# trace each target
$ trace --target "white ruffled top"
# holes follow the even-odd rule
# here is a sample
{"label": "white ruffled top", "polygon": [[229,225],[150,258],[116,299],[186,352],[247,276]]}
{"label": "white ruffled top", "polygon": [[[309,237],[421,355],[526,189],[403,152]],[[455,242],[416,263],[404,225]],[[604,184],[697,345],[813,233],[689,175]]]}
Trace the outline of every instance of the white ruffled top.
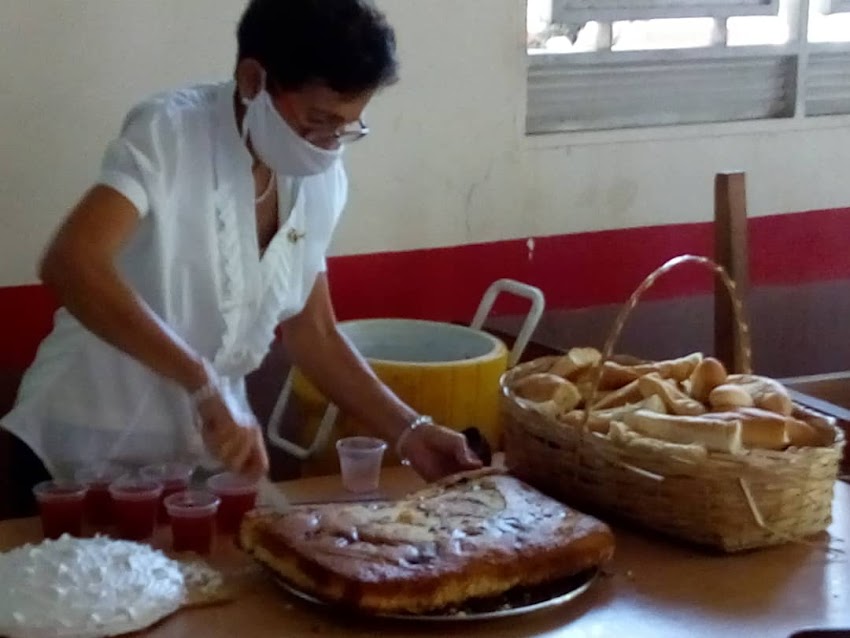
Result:
{"label": "white ruffled top", "polygon": [[[120,272],[171,331],[212,362],[236,398],[248,407],[243,377],[259,366],[273,341],[276,324],[302,310],[318,274],[325,270],[325,254],[347,197],[347,181],[341,161],[320,175],[296,179],[278,175],[279,192],[292,191],[292,210],[281,209],[279,230],[261,256],[257,243],[251,159],[235,123],[233,81],[159,94],[136,106],[126,117],[120,136],[108,146],[98,181],[117,190],[136,206],[141,225],[120,257]],[[83,465],[106,460],[136,464],[178,458],[206,462],[185,391],[97,338],[64,310],[58,310],[54,327],[24,378],[15,408],[1,423],[28,443],[54,474],[66,474]]]}

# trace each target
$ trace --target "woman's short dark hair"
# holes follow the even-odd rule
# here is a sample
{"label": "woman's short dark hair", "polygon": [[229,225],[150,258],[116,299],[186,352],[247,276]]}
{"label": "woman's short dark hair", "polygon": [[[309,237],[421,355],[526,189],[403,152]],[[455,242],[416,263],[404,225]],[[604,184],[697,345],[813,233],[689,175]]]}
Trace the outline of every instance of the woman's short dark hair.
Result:
{"label": "woman's short dark hair", "polygon": [[368,0],[250,0],[238,26],[238,60],[253,58],[263,65],[274,87],[285,90],[296,90],[312,83],[321,83],[342,94],[358,94],[384,87],[396,81],[398,68],[395,35],[382,13]]}

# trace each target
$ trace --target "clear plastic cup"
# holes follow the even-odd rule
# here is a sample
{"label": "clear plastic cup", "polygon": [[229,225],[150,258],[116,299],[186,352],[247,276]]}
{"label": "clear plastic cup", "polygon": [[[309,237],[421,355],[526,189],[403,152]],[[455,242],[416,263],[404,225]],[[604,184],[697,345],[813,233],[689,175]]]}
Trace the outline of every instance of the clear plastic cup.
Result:
{"label": "clear plastic cup", "polygon": [[150,539],[154,533],[163,486],[161,482],[128,473],[110,484],[109,491],[113,504],[113,514],[118,535],[125,540],[141,541]]}
{"label": "clear plastic cup", "polygon": [[75,482],[59,481],[50,480],[39,483],[33,489],[39,508],[44,538],[56,539],[65,534],[81,537],[87,489],[84,485]]}
{"label": "clear plastic cup", "polygon": [[255,508],[258,490],[257,483],[241,475],[229,472],[224,472],[210,477],[207,481],[207,488],[221,500],[218,510],[217,522],[219,531],[225,533],[234,533],[238,531],[245,514]]}
{"label": "clear plastic cup", "polygon": [[177,462],[163,463],[148,465],[141,469],[140,474],[143,478],[157,481],[163,484],[163,488],[158,515],[159,522],[168,522],[168,514],[163,500],[172,494],[185,491],[189,488],[192,475],[195,469],[193,465]]}
{"label": "clear plastic cup", "polygon": [[82,468],[75,473],[75,478],[78,483],[85,485],[88,489],[85,501],[85,514],[88,521],[91,525],[99,527],[106,526],[112,523],[113,519],[112,510],[112,501],[109,491],[109,485],[126,473],[126,469],[116,465],[105,463]]}
{"label": "clear plastic cup", "polygon": [[194,552],[200,554],[207,554],[211,553],[215,529],[215,523],[217,511],[221,502],[219,497],[209,492],[197,490],[190,490],[172,494],[165,498],[164,502],[171,524],[173,550],[180,552]]}
{"label": "clear plastic cup", "polygon": [[348,491],[356,493],[363,493],[375,491],[379,487],[382,462],[384,453],[387,448],[387,443],[381,439],[369,437],[356,436],[341,439],[337,441],[336,446],[339,458],[343,485]]}

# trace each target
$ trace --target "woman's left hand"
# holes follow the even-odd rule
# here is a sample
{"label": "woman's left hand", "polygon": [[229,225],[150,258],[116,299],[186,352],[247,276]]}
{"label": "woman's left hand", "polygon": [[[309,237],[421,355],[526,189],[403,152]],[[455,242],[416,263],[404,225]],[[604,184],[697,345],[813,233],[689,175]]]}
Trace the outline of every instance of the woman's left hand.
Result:
{"label": "woman's left hand", "polygon": [[409,461],[414,470],[427,481],[434,481],[459,472],[482,468],[482,463],[471,450],[462,434],[454,430],[434,424],[426,424],[418,427],[407,435],[399,452]]}

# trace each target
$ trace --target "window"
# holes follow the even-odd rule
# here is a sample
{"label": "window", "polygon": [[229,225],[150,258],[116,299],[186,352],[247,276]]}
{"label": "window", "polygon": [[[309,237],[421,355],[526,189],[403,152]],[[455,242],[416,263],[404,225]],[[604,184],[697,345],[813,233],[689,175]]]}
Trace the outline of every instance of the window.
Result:
{"label": "window", "polygon": [[528,0],[527,28],[528,62],[528,95],[527,130],[528,134],[759,119],[809,117],[850,113],[850,0]]}
{"label": "window", "polygon": [[845,12],[850,11],[850,1],[846,0],[821,0],[821,13],[826,14]]}

